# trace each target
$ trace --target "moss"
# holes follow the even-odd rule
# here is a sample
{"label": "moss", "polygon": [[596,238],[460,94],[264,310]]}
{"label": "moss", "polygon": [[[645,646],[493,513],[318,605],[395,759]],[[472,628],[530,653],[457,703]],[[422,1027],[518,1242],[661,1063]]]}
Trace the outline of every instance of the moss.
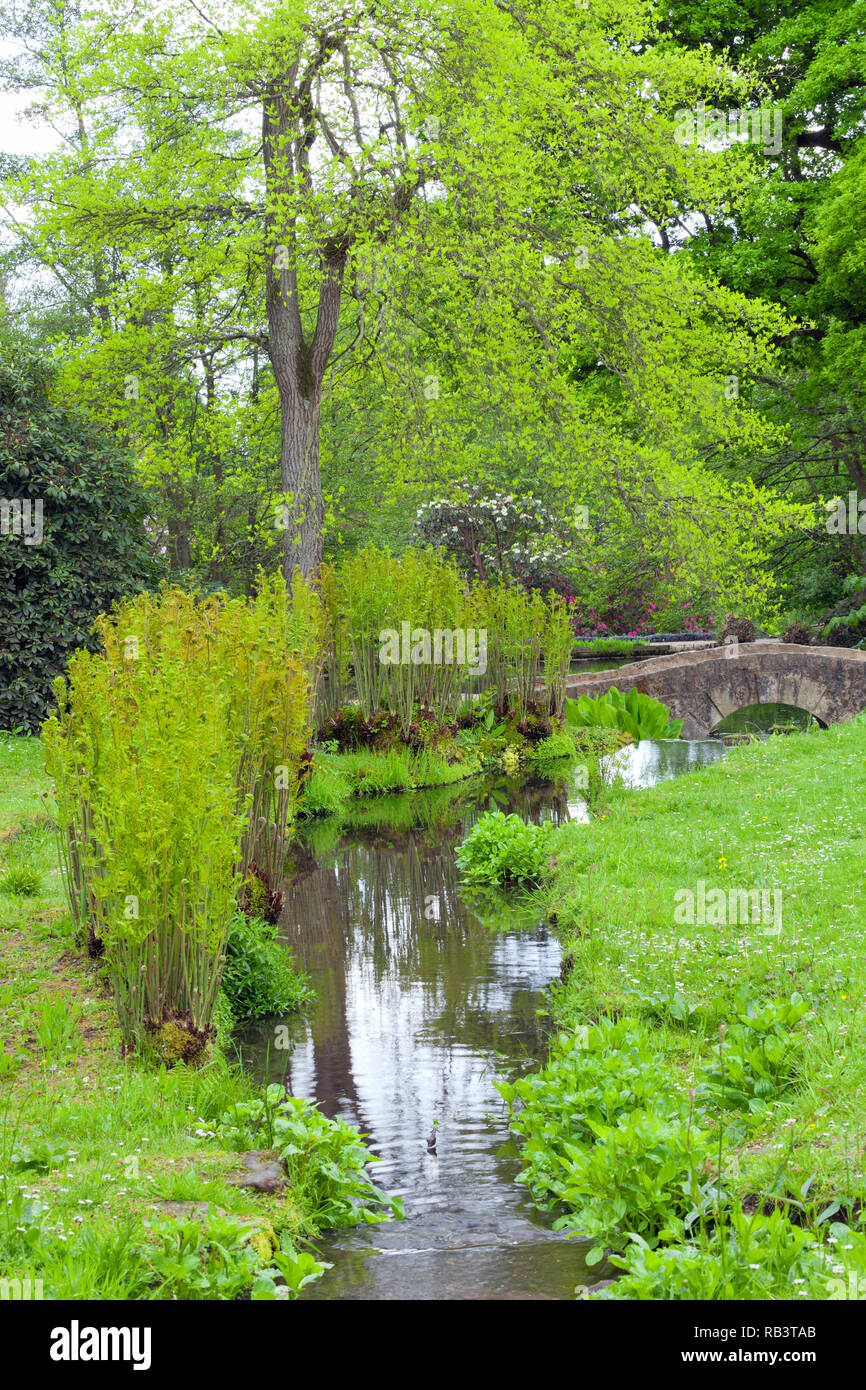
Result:
{"label": "moss", "polygon": [[150,1027],[150,1043],[157,1060],[170,1067],[180,1063],[197,1067],[210,1059],[215,1029],[204,1030],[195,1028],[190,1018],[185,1016],[164,1019],[162,1023]]}

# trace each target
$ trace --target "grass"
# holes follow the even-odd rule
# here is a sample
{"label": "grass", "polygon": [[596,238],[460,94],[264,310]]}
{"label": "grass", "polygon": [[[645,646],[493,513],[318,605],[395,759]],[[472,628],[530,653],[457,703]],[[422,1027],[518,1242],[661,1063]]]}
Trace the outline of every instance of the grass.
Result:
{"label": "grass", "polygon": [[[258,1097],[258,1090],[219,1053],[201,1069],[156,1070],[122,1057],[116,1010],[98,962],[89,960],[75,942],[57,865],[54,825],[46,815],[46,780],[38,739],[3,735],[0,786],[0,1167],[0,1278],[43,1278],[46,1297],[94,1299],[172,1297],[238,1297],[244,1272],[244,1231],[267,1232],[291,1242],[315,1236],[320,1223],[303,1193],[260,1194],[238,1188],[229,1180],[242,1171],[239,1156],[218,1134],[216,1123],[226,1111]],[[26,896],[3,889],[27,869],[37,892]],[[163,1292],[154,1292],[155,1269],[162,1269]],[[220,1248],[235,1252],[224,1269]],[[166,1203],[195,1203],[194,1208],[172,1209]],[[192,1221],[198,1234],[183,1233]]]}
{"label": "grass", "polygon": [[[625,657],[633,656],[636,650],[645,648],[651,645],[645,641],[624,639],[620,640],[613,638],[577,639],[572,656],[579,656],[591,655],[606,656],[621,655]],[[661,650],[666,650],[660,643]]]}
{"label": "grass", "polygon": [[306,789],[302,814],[307,817],[340,814],[350,799],[379,796],[450,785],[473,776],[482,770],[481,761],[468,756],[462,761],[450,760],[426,748],[415,751],[403,747],[383,751],[361,750],[343,753],[317,751],[310,780]]}
{"label": "grass", "polygon": [[[677,1085],[689,1087],[723,1024],[735,1014],[735,994],[745,984],[758,999],[783,1000],[798,992],[810,1005],[795,1089],[765,1106],[736,1158],[735,1192],[747,1208],[806,1192],[809,1213],[835,1198],[848,1212],[864,1199],[863,1148],[866,1131],[866,1037],[864,1033],[866,882],[864,875],[863,767],[866,760],[866,716],[848,724],[749,744],[702,771],[644,792],[615,795],[589,824],[564,827],[551,840],[554,867],[544,894],[574,965],[555,998],[558,1023],[573,1028],[607,1015],[651,1022]],[[684,889],[696,892],[699,879],[709,888],[763,890],[781,894],[781,932],[765,935],[765,923],[676,923]]]}

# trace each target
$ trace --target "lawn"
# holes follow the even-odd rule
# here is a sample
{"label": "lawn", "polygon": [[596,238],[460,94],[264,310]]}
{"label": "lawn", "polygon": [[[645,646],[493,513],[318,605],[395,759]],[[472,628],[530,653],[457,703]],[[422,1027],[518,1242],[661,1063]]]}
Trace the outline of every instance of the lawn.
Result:
{"label": "lawn", "polygon": [[[555,991],[554,1012],[566,1035],[613,1019],[626,1020],[645,1067],[667,1075],[662,1089],[679,1096],[689,1124],[714,1054],[730,1045],[746,1000],[778,1010],[799,997],[806,1012],[789,1033],[781,1027],[780,1082],[759,1081],[750,1108],[734,1122],[720,1107],[708,1120],[720,1153],[704,1174],[716,1182],[721,1171],[728,1199],[747,1213],[780,1210],[813,1232],[832,1218],[857,1221],[863,1193],[863,1149],[866,1130],[866,1056],[863,1003],[866,980],[866,824],[866,716],[847,724],[741,746],[710,767],[647,791],[611,794],[589,824],[573,824],[556,833],[545,898],[567,947],[566,982]],[[741,890],[764,892],[768,910],[753,921]],[[610,1225],[624,1234],[634,1213],[618,1213]],[[584,1064],[577,1053],[567,1064],[578,1076]],[[696,911],[701,898],[717,908]]]}

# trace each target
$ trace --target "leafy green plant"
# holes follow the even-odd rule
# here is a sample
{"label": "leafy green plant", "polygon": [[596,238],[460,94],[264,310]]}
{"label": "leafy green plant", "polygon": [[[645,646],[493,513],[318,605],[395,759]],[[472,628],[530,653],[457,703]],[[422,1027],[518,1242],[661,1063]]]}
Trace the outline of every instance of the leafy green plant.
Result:
{"label": "leafy green plant", "polygon": [[[832,1256],[811,1231],[793,1223],[779,1207],[769,1215],[758,1212],[750,1216],[735,1207],[727,1224],[715,1227],[705,1238],[658,1249],[634,1233],[629,1248],[621,1255],[611,1255],[611,1263],[626,1273],[599,1296],[611,1300],[693,1300],[697,1301],[760,1300],[799,1296],[814,1299],[826,1299],[836,1283],[847,1287],[844,1268],[841,1277],[831,1269],[838,1256]],[[849,1245],[864,1240],[846,1227],[835,1227],[835,1239]]]}
{"label": "leafy green plant", "polygon": [[251,1292],[251,1299],[255,1301],[277,1299],[280,1295],[276,1279],[281,1277],[289,1299],[294,1299],[306,1285],[318,1279],[328,1269],[332,1267],[330,1263],[319,1260],[309,1251],[298,1251],[289,1241],[284,1241],[283,1248],[272,1255],[272,1268],[258,1270]]}
{"label": "leafy green plant", "polygon": [[172,1220],[149,1225],[153,1243],[146,1247],[147,1275],[152,1286],[151,1297],[157,1299],[177,1299],[186,1301],[235,1299],[252,1287],[261,1258],[254,1246],[256,1228],[233,1217],[210,1216],[205,1224]]}
{"label": "leafy green plant", "polygon": [[299,579],[289,591],[282,579],[261,577],[253,603],[213,595],[205,600],[173,588],[125,602],[98,622],[102,653],[79,652],[69,664],[69,684],[56,682],[58,711],[43,727],[46,763],[57,784],[61,853],[71,909],[94,954],[104,947],[126,1047],[152,1046],[166,1063],[198,1058],[214,1037],[213,1017],[226,939],[239,888],[253,868],[266,887],[276,884],[295,807],[301,762],[310,731],[312,689],[321,636],[318,600]]}
{"label": "leafy green plant", "polygon": [[551,828],[548,824],[536,826],[525,822],[517,815],[492,810],[481,816],[457,849],[456,858],[462,875],[468,883],[494,885],[506,882],[533,882],[539,879],[546,861]]}
{"label": "leafy green plant", "polygon": [[290,949],[277,936],[277,925],[238,912],[232,920],[226,944],[226,958],[223,973],[222,988],[236,1020],[247,1020],[300,1007],[314,995],[308,980],[294,970]]}
{"label": "leafy green plant", "polygon": [[286,1097],[282,1087],[274,1085],[267,1087],[264,1097],[240,1103],[224,1114],[219,1128],[220,1138],[241,1150],[262,1142],[269,1148],[275,1148],[284,1164],[295,1198],[313,1213],[316,1225],[322,1228],[343,1228],[363,1222],[374,1223],[389,1219],[392,1215],[403,1216],[399,1198],[391,1199],[371,1182],[364,1169],[376,1160],[357,1131],[341,1119],[328,1119],[307,1099]]}
{"label": "leafy green plant", "polygon": [[524,1166],[518,1180],[529,1186],[536,1201],[555,1212],[567,1208],[554,1222],[558,1228],[576,1229],[622,1247],[631,1231],[653,1241],[683,1237],[687,1217],[696,1203],[707,1203],[696,1174],[710,1153],[708,1132],[694,1120],[688,1095],[672,1087],[669,1067],[645,1028],[632,1021],[602,1021],[556,1037],[548,1064],[537,1073],[497,1086],[511,1109],[511,1127],[522,1137]]}
{"label": "leafy green plant", "polygon": [[683,723],[681,719],[670,721],[668,708],[662,702],[634,689],[625,694],[612,687],[607,693],[596,697],[582,696],[575,701],[568,699],[565,704],[565,719],[570,728],[599,727],[616,729],[629,734],[637,743],[642,739],[679,738]]}
{"label": "leafy green plant", "polygon": [[5,892],[11,895],[25,897],[37,896],[41,890],[41,878],[35,869],[25,865],[12,865],[0,877],[0,892]]}
{"label": "leafy green plant", "polygon": [[793,994],[790,999],[762,1003],[753,996],[748,985],[743,985],[736,996],[734,1021],[722,1028],[719,1042],[712,1047],[713,1059],[703,1067],[696,1096],[726,1107],[759,1111],[770,1101],[784,1094],[793,1084],[798,1059],[803,1050],[804,1037],[794,1031],[809,1009],[801,995]]}
{"label": "leafy green plant", "polygon": [[78,1051],[80,1044],[78,1027],[82,1014],[80,1007],[59,995],[55,997],[41,999],[38,1004],[34,1023],[37,1040],[46,1056],[54,1056],[69,1050]]}

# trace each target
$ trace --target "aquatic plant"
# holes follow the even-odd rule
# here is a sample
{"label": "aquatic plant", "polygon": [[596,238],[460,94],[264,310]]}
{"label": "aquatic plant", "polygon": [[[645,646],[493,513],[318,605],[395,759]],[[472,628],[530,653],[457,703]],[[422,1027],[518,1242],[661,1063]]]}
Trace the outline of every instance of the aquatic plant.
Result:
{"label": "aquatic plant", "polygon": [[638,743],[641,739],[666,738],[678,738],[682,728],[683,720],[670,720],[669,711],[663,703],[634,689],[623,695],[616,687],[611,687],[606,693],[596,697],[582,696],[575,700],[568,699],[565,703],[565,716],[568,726],[575,729],[585,727],[599,727],[616,729],[628,734]]}
{"label": "aquatic plant", "polygon": [[539,879],[547,857],[547,848],[552,826],[529,824],[514,814],[492,811],[482,815],[466,836],[456,852],[456,859],[462,875],[467,883],[496,885],[508,882],[534,882]]}

